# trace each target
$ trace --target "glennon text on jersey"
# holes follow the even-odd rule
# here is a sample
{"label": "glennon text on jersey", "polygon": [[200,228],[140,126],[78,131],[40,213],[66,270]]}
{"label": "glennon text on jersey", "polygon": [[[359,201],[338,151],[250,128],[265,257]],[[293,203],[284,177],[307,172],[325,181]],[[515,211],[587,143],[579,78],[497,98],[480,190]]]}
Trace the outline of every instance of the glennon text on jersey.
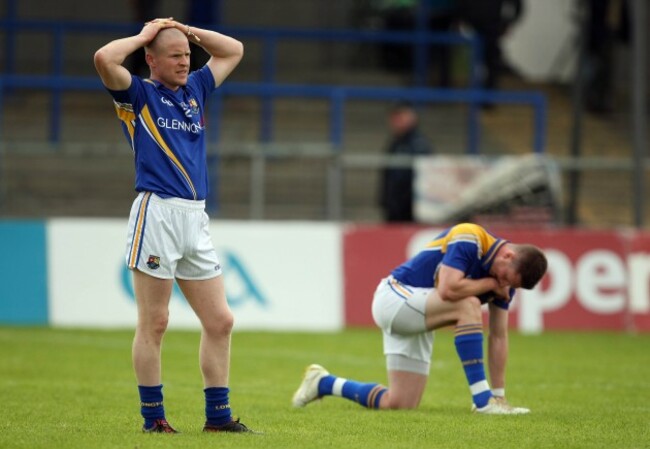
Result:
{"label": "glennon text on jersey", "polygon": [[179,130],[196,134],[200,134],[204,128],[199,122],[189,122],[181,121],[176,119],[172,119],[161,117],[157,117],[157,126],[161,128],[169,129],[174,130]]}

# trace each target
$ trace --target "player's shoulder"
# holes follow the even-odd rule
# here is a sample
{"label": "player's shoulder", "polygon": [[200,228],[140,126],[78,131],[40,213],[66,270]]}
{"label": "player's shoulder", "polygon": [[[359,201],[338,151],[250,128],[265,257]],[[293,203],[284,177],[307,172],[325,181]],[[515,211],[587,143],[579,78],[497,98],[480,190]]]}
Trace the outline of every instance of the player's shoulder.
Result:
{"label": "player's shoulder", "polygon": [[475,241],[482,240],[487,233],[485,229],[479,225],[472,223],[460,223],[450,228],[448,234],[449,238],[455,240],[464,240]]}
{"label": "player's shoulder", "polygon": [[121,93],[126,96],[133,97],[139,95],[139,92],[146,92],[146,88],[143,86],[147,85],[151,86],[151,88],[156,89],[156,86],[154,81],[148,79],[144,79],[136,75],[131,75],[130,81],[128,85],[124,85],[124,89],[114,90],[109,89],[109,91],[114,92]]}
{"label": "player's shoulder", "polygon": [[214,76],[209,66],[207,64],[202,67],[190,73],[186,87],[192,89],[202,89],[210,92],[216,88]]}
{"label": "player's shoulder", "polygon": [[475,223],[463,222],[464,223],[459,223],[449,228],[453,231],[458,232],[472,232],[476,233],[481,232],[487,232],[481,225]]}
{"label": "player's shoulder", "polygon": [[138,76],[133,76],[132,86],[136,87],[143,91],[146,94],[157,94],[161,85],[160,81],[153,80],[149,78],[142,78]]}

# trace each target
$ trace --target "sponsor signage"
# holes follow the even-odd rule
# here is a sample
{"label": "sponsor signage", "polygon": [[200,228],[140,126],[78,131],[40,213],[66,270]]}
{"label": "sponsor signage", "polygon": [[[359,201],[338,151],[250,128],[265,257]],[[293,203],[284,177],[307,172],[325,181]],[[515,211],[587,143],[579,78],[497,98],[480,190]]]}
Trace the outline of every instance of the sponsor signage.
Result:
{"label": "sponsor signage", "polygon": [[[373,293],[378,283],[395,267],[417,252],[442,229],[417,226],[347,225],[329,223],[212,221],[211,233],[222,266],[228,300],[235,317],[235,329],[330,331],[347,326],[374,326],[370,311]],[[46,324],[80,327],[133,327],[137,321],[131,274],[125,267],[126,220],[96,219],[54,219],[46,222],[0,221],[0,245],[8,256],[0,272],[0,324]],[[513,304],[510,324],[523,332],[537,333],[546,330],[620,330],[650,332],[650,233],[633,231],[527,230],[515,228],[489,228],[494,234],[512,241],[533,243],[544,250],[549,260],[549,272],[535,290],[519,290]],[[198,321],[178,287],[174,285],[170,303],[170,327],[199,328]],[[148,264],[160,264],[155,255],[146,255]]]}
{"label": "sponsor signage", "polygon": [[[228,300],[235,317],[235,329],[303,330],[321,331],[342,329],[343,323],[340,260],[340,229],[333,224],[288,223],[218,222],[211,223],[211,234],[222,266]],[[56,219],[50,221],[48,227],[48,266],[51,324],[63,326],[114,327],[133,327],[136,322],[136,309],[130,272],[125,268],[126,220],[74,220]],[[175,283],[170,303],[170,327],[199,328],[198,320]],[[146,263],[160,263],[152,255]]]}

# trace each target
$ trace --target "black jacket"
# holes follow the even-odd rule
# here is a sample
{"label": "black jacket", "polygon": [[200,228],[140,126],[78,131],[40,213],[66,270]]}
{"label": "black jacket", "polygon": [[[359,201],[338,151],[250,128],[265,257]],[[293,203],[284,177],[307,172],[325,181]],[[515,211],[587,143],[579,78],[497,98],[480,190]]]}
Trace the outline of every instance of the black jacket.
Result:
{"label": "black jacket", "polygon": [[[414,173],[412,168],[398,168],[386,167],[382,174],[380,194],[380,205],[383,209],[385,221],[396,222],[408,222],[413,221],[413,183]],[[405,134],[396,137],[389,143],[387,151],[388,155],[426,155],[432,153],[431,145],[416,127],[415,128]]]}

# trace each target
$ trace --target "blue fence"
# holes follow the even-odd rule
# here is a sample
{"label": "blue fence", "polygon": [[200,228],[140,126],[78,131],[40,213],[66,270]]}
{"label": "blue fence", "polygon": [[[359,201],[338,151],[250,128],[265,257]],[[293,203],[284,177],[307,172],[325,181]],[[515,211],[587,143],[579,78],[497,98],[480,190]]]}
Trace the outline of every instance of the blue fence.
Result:
{"label": "blue fence", "polygon": [[[220,31],[242,40],[257,39],[263,41],[262,75],[260,83],[226,82],[213,99],[211,142],[219,140],[219,119],[221,101],[225,95],[258,97],[262,101],[259,136],[262,142],[273,141],[273,108],[275,99],[281,97],[324,98],[330,101],[329,139],[334,147],[341,147],[344,134],[345,103],[353,99],[387,100],[408,99],[417,103],[446,102],[468,104],[467,129],[467,153],[475,154],[479,153],[480,129],[478,118],[478,103],[511,103],[529,105],[534,110],[534,132],[531,144],[533,151],[542,152],[544,148],[546,105],[544,96],[537,92],[486,91],[478,88],[477,74],[481,55],[481,46],[478,38],[449,33],[413,32],[384,32],[348,30],[263,29],[251,28],[219,27]],[[277,47],[279,40],[358,42],[388,42],[415,45],[414,80],[421,82],[428,71],[428,52],[422,50],[431,45],[464,45],[470,48],[470,85],[468,89],[435,89],[418,86],[410,88],[393,88],[316,85],[289,85],[276,82]],[[52,100],[49,115],[49,138],[52,143],[60,142],[62,96],[65,91],[103,90],[98,77],[78,77],[63,75],[63,62],[65,54],[64,37],[69,34],[93,34],[110,33],[124,35],[139,32],[139,25],[94,22],[18,20],[10,10],[6,18],[0,21],[0,28],[5,34],[5,71],[0,76],[0,115],[3,110],[3,94],[12,89],[41,89],[51,92]],[[53,52],[51,72],[46,75],[15,74],[16,34],[20,32],[48,32],[52,34]]]}

